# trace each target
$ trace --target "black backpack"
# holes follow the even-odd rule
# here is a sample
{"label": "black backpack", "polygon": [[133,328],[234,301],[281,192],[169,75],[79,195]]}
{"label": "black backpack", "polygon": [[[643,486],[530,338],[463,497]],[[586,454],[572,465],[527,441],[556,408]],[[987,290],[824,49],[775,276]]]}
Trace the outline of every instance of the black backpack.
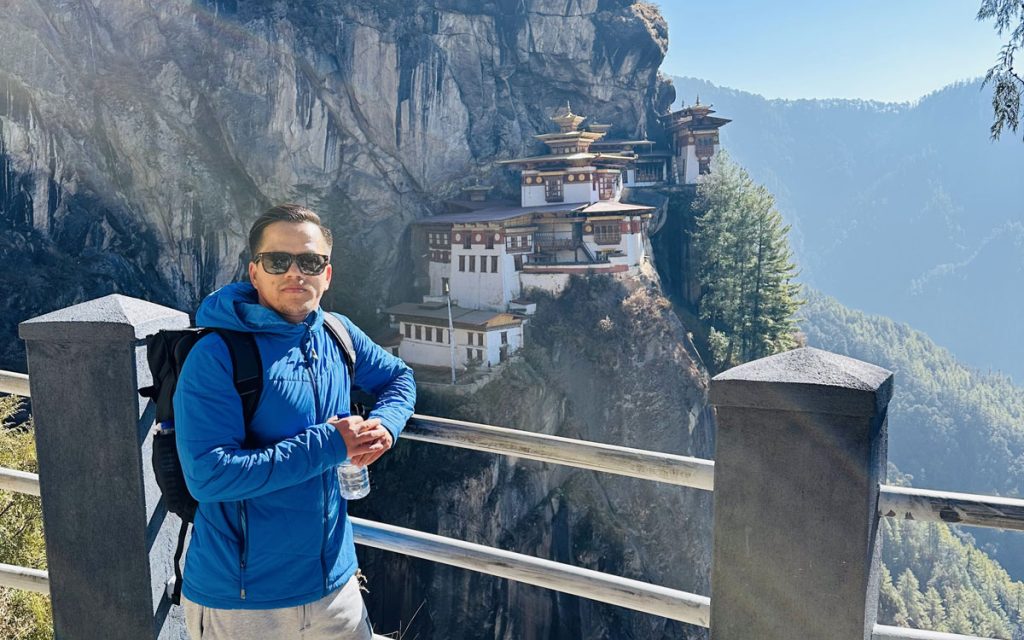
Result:
{"label": "black backpack", "polygon": [[[223,339],[231,357],[235,387],[241,397],[245,424],[249,425],[258,405],[262,390],[263,366],[253,334],[214,328],[189,328],[178,330],[164,330],[147,337],[147,357],[153,381],[153,385],[142,389],[138,392],[153,401],[156,409],[155,420],[156,424],[174,424],[173,398],[178,377],[189,352],[198,341],[210,333],[215,333]],[[182,577],[180,565],[189,524],[193,522],[198,503],[187,488],[177,450],[174,427],[157,429],[154,434],[152,460],[155,477],[168,511],[179,516],[182,521],[174,558],[175,585],[171,600],[173,604],[180,604]],[[324,327],[338,345],[346,364],[350,381],[354,380],[355,354],[350,334],[342,322],[331,313],[324,313]],[[365,414],[363,406],[353,402],[352,414]]]}

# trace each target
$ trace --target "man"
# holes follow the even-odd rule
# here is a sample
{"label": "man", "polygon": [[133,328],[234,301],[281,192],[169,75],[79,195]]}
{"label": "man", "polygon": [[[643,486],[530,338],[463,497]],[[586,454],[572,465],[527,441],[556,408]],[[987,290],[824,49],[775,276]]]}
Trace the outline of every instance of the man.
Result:
{"label": "man", "polygon": [[178,449],[187,483],[199,504],[185,566],[182,592],[188,629],[194,640],[248,639],[367,640],[372,634],[356,576],[357,564],[345,500],[341,499],[335,468],[347,458],[360,465],[370,465],[391,448],[414,408],[415,389],[412,372],[402,361],[382,350],[344,316],[356,355],[354,384],[379,398],[368,419],[349,415],[350,381],[341,350],[324,327],[320,300],[331,283],[331,235],[314,212],[290,203],[263,212],[250,229],[249,283],[229,284],[207,297],[197,311],[197,325],[254,333],[263,366],[263,393],[250,425],[244,424],[240,397],[234,385],[231,358],[223,340],[213,332],[192,348],[180,375],[174,401]]}

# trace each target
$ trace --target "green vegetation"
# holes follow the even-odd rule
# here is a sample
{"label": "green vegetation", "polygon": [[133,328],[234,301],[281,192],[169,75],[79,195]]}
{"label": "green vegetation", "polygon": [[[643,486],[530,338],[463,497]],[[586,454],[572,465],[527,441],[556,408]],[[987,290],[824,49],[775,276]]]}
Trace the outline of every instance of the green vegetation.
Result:
{"label": "green vegetation", "polygon": [[1022,610],[1024,603],[1024,584],[1013,581],[1002,567],[947,525],[906,522],[883,518],[882,526],[884,531],[883,555],[885,565],[880,597],[879,620],[884,624],[994,638],[1013,639],[1023,637]]}
{"label": "green vegetation", "polygon": [[773,197],[764,186],[755,184],[747,172],[723,154],[718,154],[711,174],[698,188],[694,209],[699,214],[694,240],[702,292],[699,304],[701,318],[710,325],[709,340],[715,367],[719,370],[795,347],[793,313],[800,307],[799,286],[792,281],[796,273],[787,239],[789,227],[784,226]]}
{"label": "green vegetation", "polygon": [[[889,410],[889,460],[906,475],[899,479],[917,487],[1019,497],[1024,487],[1024,395],[1007,377],[979,372],[963,366],[924,334],[892,320],[851,310],[824,296],[810,291],[801,322],[808,344],[886,367],[895,373],[896,386]],[[1010,580],[1024,576],[1024,534],[972,528],[970,536],[945,526],[884,522],[887,536],[882,555],[891,575],[882,589],[881,618],[890,624],[1003,638],[1024,638],[1021,609],[1024,585]]]}
{"label": "green vegetation", "polygon": [[[46,570],[46,554],[42,528],[41,504],[37,497],[0,491],[0,563]],[[52,621],[49,598],[36,593],[0,587],[0,637],[9,640],[42,640],[52,638]],[[15,426],[12,422],[19,409],[20,400],[12,396],[0,398],[0,466],[31,472],[37,472],[35,447],[31,421]]]}
{"label": "green vegetation", "polygon": [[867,315],[844,307],[833,299],[819,294],[811,294],[802,312],[805,320],[800,324],[806,334],[808,344],[879,365],[895,372],[896,386],[889,414],[890,458],[902,472],[912,476],[914,486],[1018,497],[1024,493],[1024,393],[1005,376],[973,370],[961,364],[946,350],[938,346],[923,333],[884,317]]}
{"label": "green vegetation", "polygon": [[994,119],[991,129],[992,139],[998,139],[1004,127],[1017,131],[1022,110],[1021,97],[1024,92],[1024,78],[1014,65],[1016,55],[1024,46],[1024,4],[1017,0],[983,0],[977,16],[978,20],[994,20],[997,33],[1001,36],[1005,33],[1009,35],[1008,41],[1004,44],[997,58],[997,63],[987,71],[984,83],[993,85],[992,103]]}
{"label": "green vegetation", "polygon": [[[703,102],[717,104],[721,115],[734,120],[723,129],[729,152],[758,182],[770,188],[791,228],[789,239],[802,273],[812,276],[814,285],[850,306],[898,319],[924,332],[970,365],[996,368],[1011,374],[1018,383],[1024,381],[1024,333],[1005,328],[1024,315],[1024,296],[1017,295],[1024,262],[1020,177],[1024,172],[1021,139],[1005,135],[998,143],[989,140],[991,90],[982,89],[980,80],[953,84],[912,104],[889,104],[850,100],[774,100],[692,79],[674,78],[678,96],[700,95]],[[663,254],[655,249],[660,269]]]}

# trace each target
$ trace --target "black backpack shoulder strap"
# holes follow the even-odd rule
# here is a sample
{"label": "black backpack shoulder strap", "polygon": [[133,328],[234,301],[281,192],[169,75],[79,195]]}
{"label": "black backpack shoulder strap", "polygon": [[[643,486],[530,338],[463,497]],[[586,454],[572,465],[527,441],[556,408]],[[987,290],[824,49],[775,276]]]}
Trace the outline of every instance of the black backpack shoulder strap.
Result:
{"label": "black backpack shoulder strap", "polygon": [[355,366],[356,358],[353,343],[350,334],[344,324],[339,317],[332,313],[328,312],[324,312],[324,325],[341,349],[348,370],[350,382],[354,384],[355,376]]}
{"label": "black backpack shoulder strap", "polygon": [[242,402],[244,420],[247,428],[253,417],[261,396],[263,384],[263,370],[261,357],[253,333],[242,332],[218,328],[214,330],[224,341],[228,349],[232,363],[235,388],[238,392]]}

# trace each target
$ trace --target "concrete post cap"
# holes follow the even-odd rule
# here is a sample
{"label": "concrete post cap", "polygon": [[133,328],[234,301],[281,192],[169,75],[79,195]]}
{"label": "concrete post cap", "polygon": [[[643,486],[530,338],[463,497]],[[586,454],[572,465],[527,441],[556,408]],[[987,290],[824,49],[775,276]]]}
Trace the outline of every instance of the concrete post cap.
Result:
{"label": "concrete post cap", "polygon": [[753,361],[730,369],[714,377],[711,384],[710,397],[712,403],[717,406],[820,413],[853,416],[871,415],[887,406],[893,392],[893,373],[873,364],[814,348],[800,348]]}
{"label": "concrete post cap", "polygon": [[56,311],[19,323],[19,336],[27,341],[66,342],[132,342],[143,338],[159,330],[188,327],[190,323],[188,313],[119,294],[112,294]]}

